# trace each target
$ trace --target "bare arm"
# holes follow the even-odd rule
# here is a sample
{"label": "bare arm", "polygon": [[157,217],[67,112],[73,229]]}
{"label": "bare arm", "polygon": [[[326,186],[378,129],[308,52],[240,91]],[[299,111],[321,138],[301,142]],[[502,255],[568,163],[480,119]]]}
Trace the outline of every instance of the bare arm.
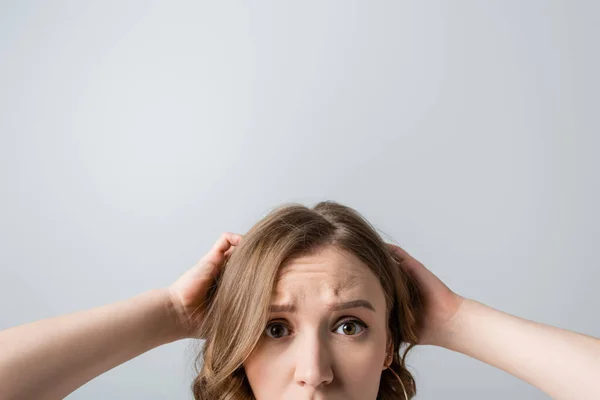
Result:
{"label": "bare arm", "polygon": [[61,399],[95,377],[155,347],[184,338],[182,331],[177,328],[181,325],[166,289],[154,289],[129,299],[87,310],[37,321],[0,331],[0,400]]}
{"label": "bare arm", "polygon": [[600,339],[517,317],[492,308],[467,297],[451,323],[451,327],[438,345],[467,355],[503,370],[533,385],[557,400],[585,400],[600,399]]}

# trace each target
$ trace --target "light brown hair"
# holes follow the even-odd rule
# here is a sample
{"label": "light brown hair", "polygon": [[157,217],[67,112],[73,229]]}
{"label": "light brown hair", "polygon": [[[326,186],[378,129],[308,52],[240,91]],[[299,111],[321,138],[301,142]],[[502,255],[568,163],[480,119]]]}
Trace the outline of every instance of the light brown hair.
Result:
{"label": "light brown hair", "polygon": [[[323,246],[333,246],[352,253],[368,266],[379,279],[385,295],[388,326],[394,345],[393,361],[389,367],[399,375],[410,399],[416,395],[416,384],[405,364],[406,354],[417,344],[416,320],[422,306],[422,298],[416,282],[410,275],[400,268],[391,252],[374,227],[356,210],[333,201],[323,201],[310,208],[297,203],[286,203],[275,208],[250,229],[228,259],[206,299],[205,310],[197,336],[205,341],[195,360],[197,375],[192,385],[192,391],[196,400],[250,400],[254,398],[242,364],[258,343],[268,323],[270,303],[280,266],[292,259],[306,255]],[[385,369],[382,373],[377,400],[405,399],[401,384],[391,371]],[[402,344],[409,344],[402,357],[398,354]]]}

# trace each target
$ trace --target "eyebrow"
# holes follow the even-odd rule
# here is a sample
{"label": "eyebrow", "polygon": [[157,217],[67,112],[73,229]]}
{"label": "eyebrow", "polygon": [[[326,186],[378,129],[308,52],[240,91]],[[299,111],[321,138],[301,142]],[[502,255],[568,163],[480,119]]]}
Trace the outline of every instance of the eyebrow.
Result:
{"label": "eyebrow", "polygon": [[[352,301],[335,303],[328,306],[327,308],[332,311],[337,311],[360,307],[368,309],[374,312],[376,312],[374,308],[371,303],[365,300],[360,299],[358,300],[354,300]],[[279,305],[270,305],[270,312],[289,312],[293,313],[296,312],[296,306],[292,304],[283,304]]]}

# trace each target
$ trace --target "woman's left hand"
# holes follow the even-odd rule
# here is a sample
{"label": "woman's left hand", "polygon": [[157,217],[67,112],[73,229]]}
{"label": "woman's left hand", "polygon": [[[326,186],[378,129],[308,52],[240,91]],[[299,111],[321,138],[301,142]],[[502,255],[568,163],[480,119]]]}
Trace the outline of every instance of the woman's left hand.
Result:
{"label": "woman's left hand", "polygon": [[418,322],[418,329],[419,345],[440,345],[443,341],[444,336],[448,334],[452,331],[452,322],[459,310],[465,298],[454,292],[435,275],[420,262],[414,258],[399,246],[389,243],[387,243],[394,257],[399,263],[400,266],[416,279],[424,297],[424,311]]}

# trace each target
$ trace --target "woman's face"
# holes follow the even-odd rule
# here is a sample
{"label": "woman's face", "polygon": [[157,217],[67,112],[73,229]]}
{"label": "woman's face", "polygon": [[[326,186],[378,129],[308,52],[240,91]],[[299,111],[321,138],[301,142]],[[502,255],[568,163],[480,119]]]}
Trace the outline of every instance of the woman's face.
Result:
{"label": "woman's face", "polygon": [[296,259],[281,268],[275,291],[272,298],[270,320],[257,347],[243,365],[256,400],[376,400],[381,376],[386,357],[387,335],[386,307],[383,289],[375,275],[368,267],[352,254],[327,246],[316,254]]}

